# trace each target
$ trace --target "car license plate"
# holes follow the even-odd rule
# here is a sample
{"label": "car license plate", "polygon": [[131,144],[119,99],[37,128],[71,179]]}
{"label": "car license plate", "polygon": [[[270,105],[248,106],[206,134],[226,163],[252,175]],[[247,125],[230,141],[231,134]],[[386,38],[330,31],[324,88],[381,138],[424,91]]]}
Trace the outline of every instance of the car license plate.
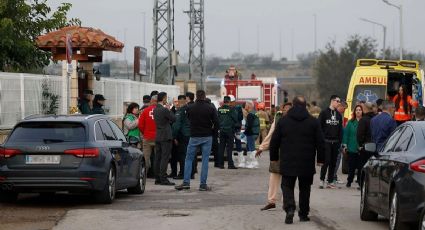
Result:
{"label": "car license plate", "polygon": [[26,155],[26,164],[60,164],[60,155]]}

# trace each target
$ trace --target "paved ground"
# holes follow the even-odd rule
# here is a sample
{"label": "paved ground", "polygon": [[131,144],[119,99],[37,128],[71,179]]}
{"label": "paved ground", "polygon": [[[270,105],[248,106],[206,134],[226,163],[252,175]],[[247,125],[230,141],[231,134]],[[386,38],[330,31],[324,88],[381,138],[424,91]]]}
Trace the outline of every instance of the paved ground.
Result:
{"label": "paved ground", "polygon": [[341,189],[329,190],[321,190],[317,188],[317,180],[312,191],[311,216],[312,221],[308,223],[300,223],[296,217],[295,222],[292,226],[284,226],[283,220],[284,216],[280,203],[278,209],[263,212],[259,209],[265,204],[268,179],[268,159],[265,155],[260,161],[261,168],[254,170],[243,169],[233,170],[222,170],[210,168],[209,184],[214,187],[212,192],[199,192],[197,189],[199,185],[198,177],[192,183],[192,191],[176,191],[171,187],[156,186],[149,179],[145,195],[129,195],[124,192],[120,192],[116,201],[111,205],[97,205],[85,196],[73,196],[65,194],[59,194],[52,197],[40,197],[36,195],[21,194],[19,201],[14,204],[0,204],[0,229],[26,230],[43,229],[68,230],[93,229],[112,229],[116,230],[127,229],[185,229],[283,229],[342,229],[387,229],[387,221],[383,220],[376,222],[363,222],[359,220],[359,208],[360,192],[355,189],[347,189],[341,185]]}

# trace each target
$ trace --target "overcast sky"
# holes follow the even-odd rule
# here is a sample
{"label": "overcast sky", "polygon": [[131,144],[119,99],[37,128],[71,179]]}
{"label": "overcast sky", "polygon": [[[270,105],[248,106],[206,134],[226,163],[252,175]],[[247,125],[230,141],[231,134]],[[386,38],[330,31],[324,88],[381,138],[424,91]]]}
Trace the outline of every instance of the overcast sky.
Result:
{"label": "overcast sky", "polygon": [[[323,49],[327,42],[335,39],[338,46],[342,45],[350,35],[357,34],[374,37],[382,48],[383,33],[381,28],[358,19],[365,18],[385,24],[388,28],[387,33],[387,46],[399,48],[399,12],[396,8],[388,6],[380,0],[256,0],[205,0],[205,18],[206,54],[228,57],[239,49],[238,33],[240,33],[240,51],[245,54],[257,53],[257,29],[259,33],[259,45],[260,55],[266,55],[273,54],[276,59],[281,55],[289,59],[296,58],[296,54],[314,51],[314,14],[317,14],[317,39],[318,49]],[[137,45],[143,45],[143,16],[142,12],[146,12],[146,45],[150,54],[152,50],[152,14],[153,0],[47,0],[53,8],[65,1],[74,4],[69,16],[81,18],[83,26],[96,27],[114,36],[125,43],[127,58],[131,61],[133,47]],[[403,4],[404,46],[406,50],[418,52],[425,52],[425,33],[424,29],[425,17],[425,0],[389,0],[396,4]],[[189,0],[175,0],[175,45],[181,54],[188,53],[189,16],[182,12],[189,9]],[[106,58],[117,58],[124,59],[124,53],[118,54],[108,53]],[[281,53],[279,43],[280,33],[282,44]]]}

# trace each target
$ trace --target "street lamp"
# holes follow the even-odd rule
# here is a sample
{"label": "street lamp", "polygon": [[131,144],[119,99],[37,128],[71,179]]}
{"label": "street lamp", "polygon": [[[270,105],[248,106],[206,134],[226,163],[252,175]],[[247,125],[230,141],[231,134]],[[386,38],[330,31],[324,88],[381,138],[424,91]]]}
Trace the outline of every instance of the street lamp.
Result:
{"label": "street lamp", "polygon": [[316,55],[317,49],[317,15],[315,14],[313,14],[314,20],[314,52]]}
{"label": "street lamp", "polygon": [[387,0],[381,0],[385,3],[390,6],[397,8],[399,11],[400,20],[399,18],[400,26],[400,60],[403,60],[403,33],[402,12],[402,5],[400,5],[398,6],[392,3],[391,3]]}
{"label": "street lamp", "polygon": [[143,16],[143,47],[146,48],[146,42],[145,44],[146,38],[146,34],[145,36],[146,30],[146,12],[141,12],[141,13]]}
{"label": "street lamp", "polygon": [[360,20],[376,25],[381,26],[383,29],[383,59],[387,58],[386,57],[386,34],[387,28],[386,26],[382,24],[368,19],[362,18],[360,18]]}

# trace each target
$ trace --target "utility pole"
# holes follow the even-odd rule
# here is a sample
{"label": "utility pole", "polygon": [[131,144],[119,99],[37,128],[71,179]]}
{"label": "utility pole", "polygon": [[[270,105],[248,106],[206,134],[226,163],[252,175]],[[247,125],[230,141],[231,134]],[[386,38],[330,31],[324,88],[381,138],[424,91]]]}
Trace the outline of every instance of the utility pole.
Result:
{"label": "utility pole", "polygon": [[204,0],[190,0],[190,10],[185,12],[189,14],[190,20],[189,46],[189,81],[195,76],[199,76],[200,78],[201,88],[205,90],[204,82],[205,70],[205,45],[204,22]]}
{"label": "utility pole", "polygon": [[318,52],[317,51],[317,16],[316,14],[312,15],[314,16],[314,53]]}
{"label": "utility pole", "polygon": [[260,56],[260,29],[258,24],[257,27],[257,55]]}
{"label": "utility pole", "polygon": [[282,59],[282,30],[280,30],[279,35],[279,61],[283,60]]}
{"label": "utility pole", "polygon": [[370,23],[374,25],[381,26],[383,29],[383,49],[382,51],[383,55],[383,59],[387,58],[386,57],[386,38],[387,28],[386,26],[382,24],[368,19],[362,18],[360,18],[360,20]]}
{"label": "utility pole", "polygon": [[143,16],[143,38],[142,36],[143,40],[143,47],[146,48],[147,48],[146,45],[146,12],[141,12],[141,13]]}
{"label": "utility pole", "polygon": [[391,3],[387,0],[383,0],[383,2],[390,6],[397,8],[399,10],[399,14],[400,32],[400,52],[400,60],[403,60],[403,24],[402,19],[403,21],[403,15],[402,10],[403,12],[402,5],[400,5],[398,6],[392,3]]}
{"label": "utility pole", "polygon": [[[124,58],[127,74],[127,79],[130,79],[130,74],[128,66],[128,62],[127,57],[126,47],[124,47]],[[124,28],[124,44],[126,44],[126,36],[127,28]]]}
{"label": "utility pole", "polygon": [[291,32],[291,60],[294,60],[294,30],[292,27]]}
{"label": "utility pole", "polygon": [[171,55],[173,50],[174,44],[174,0],[154,0],[153,17],[153,42],[152,65],[152,82],[154,83],[171,84],[174,78],[174,68],[172,65],[172,60]]}
{"label": "utility pole", "polygon": [[239,55],[241,52],[240,39],[240,29],[238,29],[238,51]]}

